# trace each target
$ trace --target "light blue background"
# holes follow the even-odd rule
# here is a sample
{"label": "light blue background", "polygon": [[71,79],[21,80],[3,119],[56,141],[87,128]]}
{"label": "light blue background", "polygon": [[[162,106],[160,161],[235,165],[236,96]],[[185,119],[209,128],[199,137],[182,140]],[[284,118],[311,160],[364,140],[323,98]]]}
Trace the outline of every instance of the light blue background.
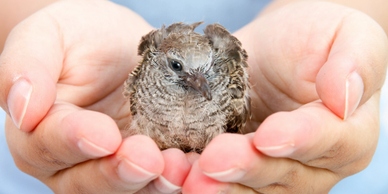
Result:
{"label": "light blue background", "polygon": [[[270,0],[242,0],[238,1],[204,0],[189,1],[173,0],[168,1],[148,0],[138,1],[122,0],[113,1],[125,5],[140,14],[150,23],[155,27],[159,27],[163,24],[168,24],[181,21],[189,23],[199,21],[203,21],[208,24],[216,22],[223,25],[233,32],[252,20],[262,8]],[[379,143],[374,157],[369,167],[365,170],[355,175],[345,179],[335,186],[330,193],[335,194],[355,193],[356,194],[383,194],[388,193],[388,100],[388,84],[386,84],[382,92],[381,115],[381,131]],[[19,171],[14,164],[6,143],[4,131],[4,123],[5,113],[0,109],[0,194],[4,194],[35,193],[40,194],[53,193],[48,188],[35,179]],[[200,30],[206,25],[202,25],[199,29]]]}

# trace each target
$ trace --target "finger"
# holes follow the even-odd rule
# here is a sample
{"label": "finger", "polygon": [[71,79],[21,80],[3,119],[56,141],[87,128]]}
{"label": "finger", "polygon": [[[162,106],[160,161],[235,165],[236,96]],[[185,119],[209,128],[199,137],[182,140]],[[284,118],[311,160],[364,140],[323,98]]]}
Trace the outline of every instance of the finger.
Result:
{"label": "finger", "polygon": [[228,185],[227,183],[223,183],[210,178],[204,174],[198,164],[198,161],[195,161],[193,165],[187,178],[186,179],[182,188],[182,193],[192,194],[201,193],[205,194],[218,193],[223,193],[223,191],[227,190]]}
{"label": "finger", "polygon": [[318,94],[326,106],[327,106],[338,116],[345,119],[354,112],[360,103],[362,104],[381,88],[384,82],[387,64],[386,50],[388,50],[387,38],[384,32],[378,24],[368,17],[360,13],[354,13],[344,18],[342,24],[338,30],[326,62],[320,70],[316,79],[316,85]]}
{"label": "finger", "polygon": [[179,149],[172,148],[162,151],[163,156],[165,165],[163,173],[150,184],[146,188],[142,189],[140,193],[156,193],[154,194],[161,193],[165,194],[174,193],[180,193],[183,184],[190,170],[191,165],[185,154]]}
{"label": "finger", "polygon": [[[41,14],[39,15],[34,15],[19,24],[10,34],[8,38],[3,52],[0,57],[0,105],[12,118],[17,127],[25,131],[29,131],[34,128],[47,112],[54,101],[56,97],[55,92],[55,84],[58,78],[60,72],[63,59],[60,42],[61,39],[56,28],[52,20],[43,19]],[[35,20],[40,22],[31,22]]]}
{"label": "finger", "polygon": [[122,141],[120,133],[114,121],[109,117],[103,114],[96,112],[84,110],[69,104],[64,104],[56,103],[42,122],[38,126],[33,133],[26,133],[19,130],[15,130],[15,126],[11,123],[7,121],[6,133],[10,149],[15,159],[15,161],[22,170],[27,173],[40,178],[48,177],[60,170],[70,167],[76,164],[92,158],[96,158],[109,155],[115,152]]}
{"label": "finger", "polygon": [[207,193],[211,194],[220,193],[245,193],[243,194],[257,193],[256,191],[251,188],[248,187],[240,184],[234,183],[230,183],[220,182],[213,179],[209,179],[209,177],[204,175],[202,170],[199,166],[197,161],[195,161],[189,175],[184,184],[183,191],[183,193],[193,194],[200,193],[207,194]]}
{"label": "finger", "polygon": [[149,138],[145,136],[135,135],[125,139],[117,152],[113,155],[102,159],[94,160],[79,164],[73,167],[59,173],[47,183],[53,190],[59,193],[132,193],[138,191],[162,173],[164,166],[163,156],[155,143]]}
{"label": "finger", "polygon": [[[199,166],[207,176],[222,182],[243,182],[247,185],[256,187],[257,188],[266,186],[278,181],[282,178],[288,169],[278,167],[286,166],[284,163],[291,165],[293,163],[286,159],[272,159],[260,153],[253,145],[252,138],[252,134],[246,135],[226,134],[222,134],[213,139],[204,151],[199,160]],[[258,183],[256,178],[255,182],[248,182],[250,177],[256,175],[264,178],[265,175],[274,174],[263,179],[261,179]],[[252,170],[257,166],[258,167],[253,174]],[[248,173],[252,173],[253,175],[247,176]]]}
{"label": "finger", "polygon": [[193,165],[195,161],[197,161],[199,158],[200,156],[201,155],[195,152],[190,152],[186,154],[186,156],[190,164]]}
{"label": "finger", "polygon": [[220,182],[210,178],[207,176],[203,174],[202,169],[198,166],[198,161],[194,162],[194,163],[189,175],[184,184],[183,189],[183,193],[192,194],[202,193],[205,194],[228,193],[245,193],[243,194],[257,193],[256,191],[251,188],[245,186],[240,184]]}
{"label": "finger", "polygon": [[346,176],[358,172],[366,167],[369,163],[375,150],[378,138],[378,110],[379,94],[375,94],[369,101],[357,109],[355,113],[345,121],[336,116],[320,102],[311,103],[291,112],[283,112],[275,114],[266,119],[258,129],[254,138],[254,143],[255,147],[265,154],[274,157],[285,157],[294,159],[302,162],[308,165],[328,169],[339,173]]}
{"label": "finger", "polygon": [[[331,188],[338,180],[333,173],[324,169],[316,169],[303,165],[299,162],[284,158],[274,158],[263,155],[253,146],[253,139],[252,135],[248,135],[222,134],[214,139],[207,147],[202,154],[199,160],[199,164],[204,173],[211,178],[221,182],[238,183],[254,189],[262,193],[300,193],[300,191],[308,193],[314,193],[312,189],[324,189]],[[242,189],[244,188],[233,185],[226,188],[226,191]],[[309,188],[304,187],[309,184]]]}

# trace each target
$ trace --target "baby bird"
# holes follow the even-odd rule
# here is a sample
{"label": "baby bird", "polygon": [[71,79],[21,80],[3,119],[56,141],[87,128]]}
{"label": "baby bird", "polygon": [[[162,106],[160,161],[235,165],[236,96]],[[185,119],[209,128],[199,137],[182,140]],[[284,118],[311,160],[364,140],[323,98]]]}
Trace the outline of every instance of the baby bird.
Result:
{"label": "baby bird", "polygon": [[161,149],[178,148],[186,152],[194,151],[200,153],[209,142],[216,136],[225,132],[242,133],[245,125],[250,116],[250,99],[248,94],[249,88],[247,69],[247,55],[239,40],[230,34],[225,28],[218,24],[211,24],[206,27],[203,35],[195,32],[194,29],[203,22],[198,22],[193,24],[175,23],[169,26],[153,31],[142,37],[137,53],[143,57],[141,64],[134,69],[124,84],[124,96],[129,99],[132,120],[127,130],[127,134],[143,134],[152,138]]}

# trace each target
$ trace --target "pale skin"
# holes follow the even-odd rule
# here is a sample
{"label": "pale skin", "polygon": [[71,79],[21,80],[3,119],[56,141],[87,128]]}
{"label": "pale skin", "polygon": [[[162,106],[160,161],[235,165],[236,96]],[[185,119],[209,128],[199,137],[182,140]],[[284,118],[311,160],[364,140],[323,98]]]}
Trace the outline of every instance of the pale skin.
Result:
{"label": "pale skin", "polygon": [[141,36],[153,29],[144,20],[129,10],[105,1],[66,1],[43,9],[20,24],[9,36],[0,59],[0,105],[8,114],[6,125],[7,141],[17,166],[23,171],[41,180],[57,193],[131,193],[135,192],[172,193],[181,189],[185,193],[216,193],[222,191],[229,193],[309,193],[327,193],[339,180],[362,170],[369,164],[376,146],[379,133],[379,92],[386,76],[388,44],[385,31],[387,23],[382,1],[352,1],[354,6],[374,18],[380,25],[367,16],[358,11],[334,4],[317,1],[275,1],[256,19],[234,34],[241,40],[248,53],[252,88],[253,121],[250,126],[261,123],[255,133],[245,135],[227,134],[219,136],[211,142],[201,155],[187,154],[175,149],[160,152],[152,140],[143,136],[133,136],[122,140],[119,130],[127,124],[129,113],[128,105],[122,96],[122,84],[139,59],[136,55],[136,47]]}

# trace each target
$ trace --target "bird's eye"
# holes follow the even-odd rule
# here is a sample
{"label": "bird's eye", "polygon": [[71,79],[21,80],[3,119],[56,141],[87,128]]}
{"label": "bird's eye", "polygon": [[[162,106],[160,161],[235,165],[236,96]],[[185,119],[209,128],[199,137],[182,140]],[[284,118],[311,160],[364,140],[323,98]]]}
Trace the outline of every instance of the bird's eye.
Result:
{"label": "bird's eye", "polygon": [[181,71],[182,70],[182,66],[181,63],[177,62],[179,61],[172,60],[171,62],[170,60],[170,65],[173,70],[176,71]]}

